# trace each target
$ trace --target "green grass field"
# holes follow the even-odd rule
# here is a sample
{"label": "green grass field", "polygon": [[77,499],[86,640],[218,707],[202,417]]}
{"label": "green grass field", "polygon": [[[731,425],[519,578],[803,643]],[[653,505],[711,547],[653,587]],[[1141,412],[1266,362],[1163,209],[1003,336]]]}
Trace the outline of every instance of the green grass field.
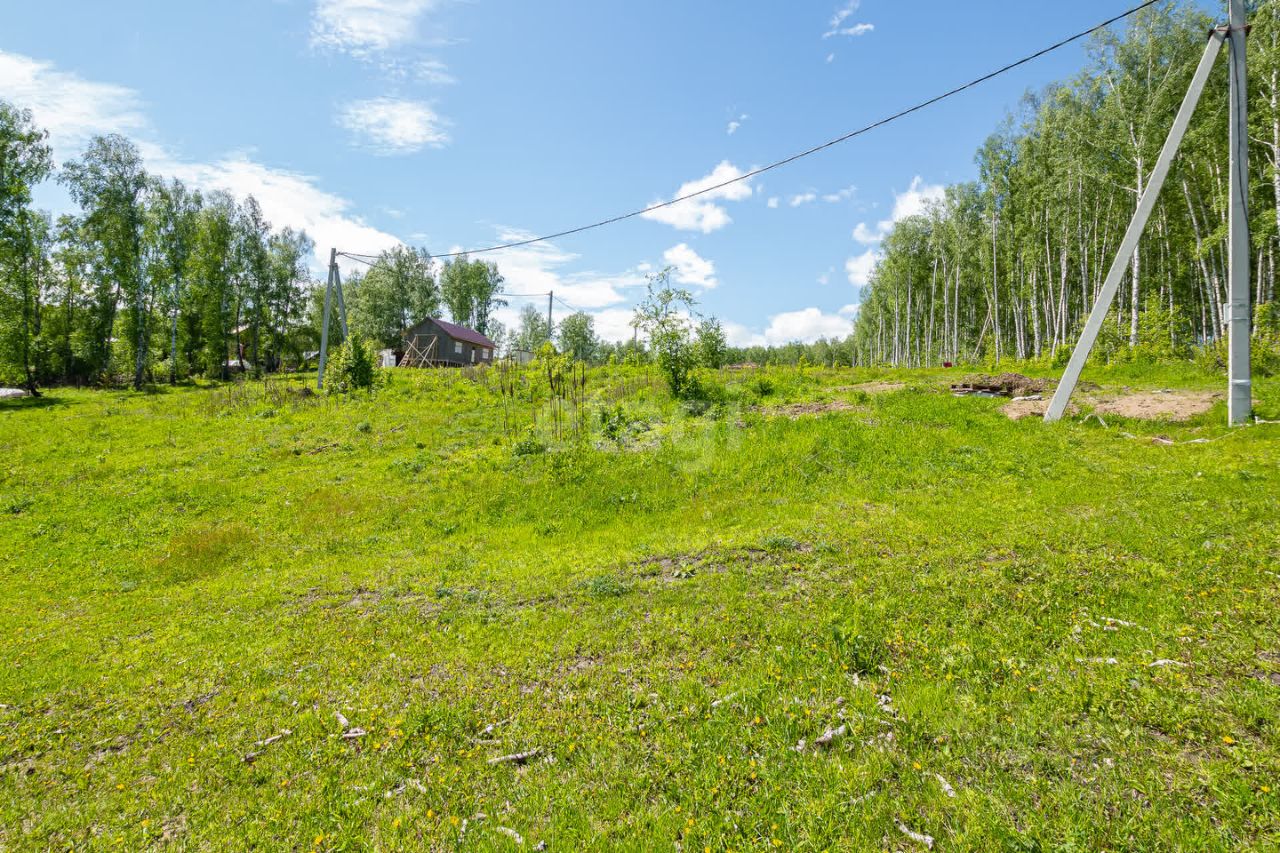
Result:
{"label": "green grass field", "polygon": [[[311,398],[287,383],[128,392],[51,390],[45,399],[0,403],[0,767],[0,849],[479,849],[794,850],[923,849],[926,835],[941,849],[1276,849],[1280,844],[1280,425],[1226,429],[1224,403],[1188,422],[1007,420],[997,399],[954,398],[944,388],[958,372],[771,370],[725,374],[723,400],[702,414],[674,402],[644,371],[598,369],[589,376],[582,435],[506,434],[499,393],[459,375],[401,371],[371,397]],[[1087,377],[1106,385],[1224,387],[1215,377],[1135,371]],[[1260,380],[1255,391],[1262,418],[1280,419],[1280,381]],[[827,411],[788,417],[785,405],[839,401]],[[878,394],[852,387],[876,379],[907,384]]]}

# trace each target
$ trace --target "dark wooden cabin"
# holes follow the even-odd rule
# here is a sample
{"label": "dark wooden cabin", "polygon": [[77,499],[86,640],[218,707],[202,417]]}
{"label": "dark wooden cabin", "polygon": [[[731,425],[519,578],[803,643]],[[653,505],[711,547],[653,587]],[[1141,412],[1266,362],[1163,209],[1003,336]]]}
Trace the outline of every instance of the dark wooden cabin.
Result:
{"label": "dark wooden cabin", "polygon": [[496,344],[484,335],[472,329],[435,318],[427,318],[405,331],[404,354],[400,366],[422,367],[433,366],[464,366],[492,364],[494,359]]}

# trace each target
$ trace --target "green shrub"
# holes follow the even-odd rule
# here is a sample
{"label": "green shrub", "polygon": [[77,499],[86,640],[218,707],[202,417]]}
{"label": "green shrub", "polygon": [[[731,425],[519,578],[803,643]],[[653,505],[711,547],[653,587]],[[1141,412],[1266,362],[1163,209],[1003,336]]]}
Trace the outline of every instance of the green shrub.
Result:
{"label": "green shrub", "polygon": [[346,393],[362,389],[371,389],[374,384],[374,364],[370,350],[361,337],[353,334],[340,347],[329,364],[326,379],[326,390],[330,393]]}
{"label": "green shrub", "polygon": [[614,575],[606,574],[592,577],[582,582],[581,587],[589,594],[598,598],[620,597],[630,591],[630,586]]}

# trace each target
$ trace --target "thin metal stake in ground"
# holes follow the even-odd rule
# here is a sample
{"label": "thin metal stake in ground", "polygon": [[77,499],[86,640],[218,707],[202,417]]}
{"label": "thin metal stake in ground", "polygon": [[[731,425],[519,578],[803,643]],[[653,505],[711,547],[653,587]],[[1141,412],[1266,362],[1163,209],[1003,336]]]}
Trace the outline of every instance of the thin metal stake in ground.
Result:
{"label": "thin metal stake in ground", "polygon": [[1062,417],[1122,280],[1148,220],[1211,72],[1216,58],[1227,35],[1219,28],[1210,34],[1208,44],[1162,150],[1105,281],[1066,369],[1044,416],[1045,422],[1054,422]]}

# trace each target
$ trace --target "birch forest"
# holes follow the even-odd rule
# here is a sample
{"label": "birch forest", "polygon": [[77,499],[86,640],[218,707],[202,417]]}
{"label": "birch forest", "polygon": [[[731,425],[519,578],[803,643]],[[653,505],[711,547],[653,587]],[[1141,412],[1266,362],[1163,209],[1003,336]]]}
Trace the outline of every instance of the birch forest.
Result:
{"label": "birch forest", "polygon": [[[856,362],[919,366],[948,362],[1030,360],[1065,362],[1108,271],[1216,21],[1184,1],[1152,7],[1131,19],[1127,28],[1102,31],[1089,43],[1087,67],[1075,78],[1028,95],[976,152],[977,180],[947,187],[943,198],[921,214],[898,222],[883,242],[881,259],[864,292],[853,339]],[[1097,360],[1200,357],[1222,361],[1227,326],[1228,63],[1224,47],[1094,352]],[[1253,9],[1249,53],[1251,267],[1255,328],[1264,355],[1276,337],[1275,287],[1280,208],[1280,2],[1270,0]]]}

